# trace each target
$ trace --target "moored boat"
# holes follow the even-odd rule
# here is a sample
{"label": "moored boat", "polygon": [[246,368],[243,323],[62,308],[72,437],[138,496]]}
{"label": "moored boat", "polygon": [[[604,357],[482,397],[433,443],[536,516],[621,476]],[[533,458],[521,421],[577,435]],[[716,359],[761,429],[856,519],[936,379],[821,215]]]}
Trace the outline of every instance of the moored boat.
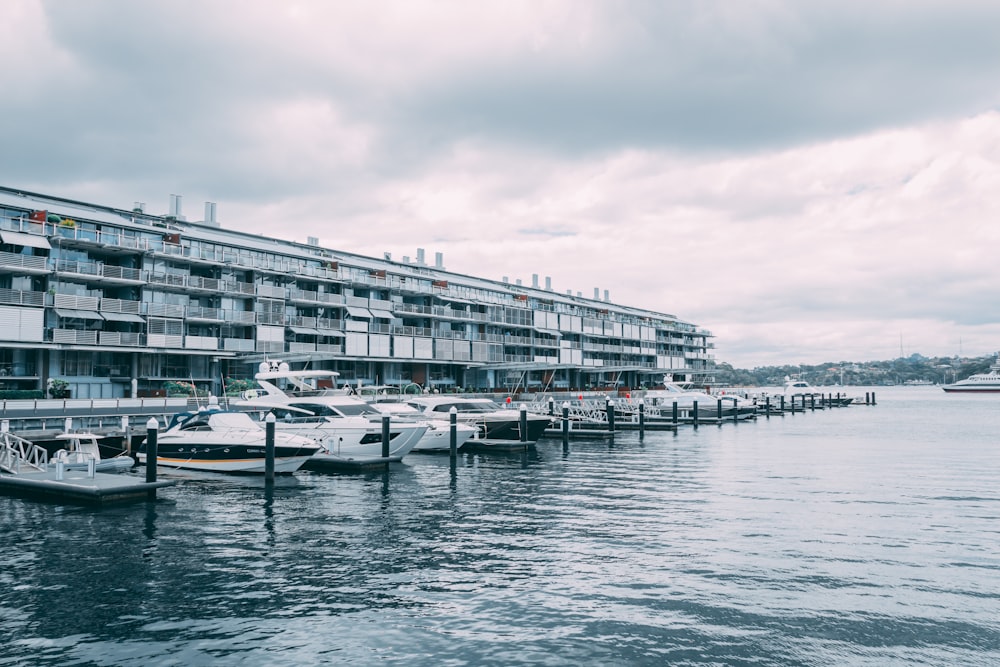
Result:
{"label": "moored boat", "polygon": [[[342,459],[346,462],[364,459],[377,459],[383,455],[382,413],[344,389],[336,389],[337,372],[324,370],[290,370],[286,364],[276,364],[273,368],[265,361],[255,378],[261,390],[240,403],[241,408],[275,414],[277,431],[310,437],[323,446],[320,458]],[[427,429],[424,423],[390,419],[389,440],[389,457],[398,460],[410,452],[420,441]]]}
{"label": "moored boat", "polygon": [[478,432],[475,437],[478,444],[487,445],[493,444],[504,445],[521,442],[532,444],[544,435],[545,430],[551,423],[551,417],[530,413],[526,414],[526,431],[523,438],[521,431],[521,419],[519,410],[505,409],[492,399],[465,397],[458,395],[423,395],[406,398],[405,402],[427,419],[450,422],[450,410],[454,407],[456,411],[456,421],[476,428]]}
{"label": "moored boat", "polygon": [[[175,414],[168,427],[157,435],[157,465],[172,468],[230,473],[264,474],[266,470],[266,430],[246,413],[209,408]],[[308,438],[276,431],[274,442],[274,470],[276,474],[294,472],[321,449],[319,444]],[[136,453],[140,463],[147,461],[147,443],[144,439]]]}
{"label": "moored boat", "polygon": [[136,460],[124,453],[108,458],[102,458],[98,442],[99,436],[89,433],[66,433],[56,436],[56,439],[63,447],[55,452],[49,460],[50,468],[60,462],[65,470],[89,470],[93,460],[93,468],[95,472],[121,472],[132,468],[136,465]]}

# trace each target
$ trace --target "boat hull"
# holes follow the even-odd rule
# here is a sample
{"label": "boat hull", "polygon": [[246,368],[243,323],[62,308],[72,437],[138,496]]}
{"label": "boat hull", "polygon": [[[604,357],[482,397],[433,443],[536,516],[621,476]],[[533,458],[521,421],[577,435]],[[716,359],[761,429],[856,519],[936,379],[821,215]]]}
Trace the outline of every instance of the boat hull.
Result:
{"label": "boat hull", "polygon": [[[203,444],[161,442],[157,442],[157,466],[170,468],[231,473],[264,474],[266,470],[266,455],[265,446],[256,444],[244,445],[207,443]],[[300,469],[305,462],[319,450],[314,447],[290,446],[276,445],[274,455],[274,473],[279,474],[291,473]],[[144,446],[137,454],[140,463],[146,464],[147,454]]]}
{"label": "boat hull", "polygon": [[509,419],[485,418],[476,418],[474,414],[464,418],[460,413],[458,419],[468,425],[473,426],[477,429],[476,440],[489,442],[496,441],[503,443],[518,442],[534,443],[544,435],[545,430],[549,427],[551,420],[547,418],[540,418],[534,415],[529,415],[527,421],[527,437],[522,439],[519,415]]}
{"label": "boat hull", "polygon": [[980,387],[969,385],[971,386],[945,386],[941,388],[947,393],[1000,393],[1000,386],[980,386]]}
{"label": "boat hull", "polygon": [[[338,424],[334,426],[303,424],[284,424],[279,422],[277,427],[280,432],[307,437],[319,443],[327,454],[346,459],[381,457],[383,451],[381,426],[369,426],[357,427]],[[424,434],[426,427],[421,425],[408,425],[390,424],[389,456],[401,458],[407,454],[417,445]]]}
{"label": "boat hull", "polygon": [[[450,424],[436,425],[428,429],[413,450],[423,452],[450,451],[451,443]],[[465,424],[456,424],[456,449],[461,447],[477,433],[475,428]]]}

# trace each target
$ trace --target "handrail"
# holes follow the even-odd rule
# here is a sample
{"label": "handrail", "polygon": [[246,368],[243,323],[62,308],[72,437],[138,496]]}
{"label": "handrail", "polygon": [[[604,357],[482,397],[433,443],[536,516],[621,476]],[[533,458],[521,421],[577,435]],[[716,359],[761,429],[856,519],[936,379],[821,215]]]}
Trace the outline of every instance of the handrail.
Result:
{"label": "handrail", "polygon": [[35,472],[43,471],[48,463],[48,454],[45,449],[34,444],[9,432],[1,432],[0,437],[0,469],[9,473],[20,474],[23,466]]}

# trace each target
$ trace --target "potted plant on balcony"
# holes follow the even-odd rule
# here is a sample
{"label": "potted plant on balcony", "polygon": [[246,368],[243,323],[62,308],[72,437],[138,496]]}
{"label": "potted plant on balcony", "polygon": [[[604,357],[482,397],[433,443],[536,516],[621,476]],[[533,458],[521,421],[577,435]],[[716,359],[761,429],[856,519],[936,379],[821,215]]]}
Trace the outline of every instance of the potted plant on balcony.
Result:
{"label": "potted plant on balcony", "polygon": [[56,378],[50,378],[47,383],[47,388],[49,396],[54,399],[64,399],[70,397],[69,383],[65,380]]}

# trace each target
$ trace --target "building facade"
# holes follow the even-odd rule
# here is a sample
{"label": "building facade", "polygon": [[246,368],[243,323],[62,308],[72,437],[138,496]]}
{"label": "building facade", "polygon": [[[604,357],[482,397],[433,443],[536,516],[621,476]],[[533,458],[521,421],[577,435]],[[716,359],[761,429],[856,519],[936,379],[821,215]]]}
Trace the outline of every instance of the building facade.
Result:
{"label": "building facade", "polygon": [[607,300],[553,292],[548,286],[511,284],[448,272],[439,253],[431,266],[418,249],[415,260],[378,259],[320,247],[315,240],[302,244],[224,229],[214,221],[214,204],[206,204],[206,221],[188,222],[180,214],[180,199],[172,197],[170,216],[149,215],[141,207],[125,210],[0,187],[0,390],[8,395],[56,387],[75,399],[162,395],[182,382],[216,395],[225,392],[227,382],[251,378],[259,361],[276,358],[297,366],[340,371],[344,383],[418,384],[426,388],[504,391],[634,387],[658,383],[666,373],[687,380],[709,371],[712,362],[710,333],[671,315],[613,304]]}

